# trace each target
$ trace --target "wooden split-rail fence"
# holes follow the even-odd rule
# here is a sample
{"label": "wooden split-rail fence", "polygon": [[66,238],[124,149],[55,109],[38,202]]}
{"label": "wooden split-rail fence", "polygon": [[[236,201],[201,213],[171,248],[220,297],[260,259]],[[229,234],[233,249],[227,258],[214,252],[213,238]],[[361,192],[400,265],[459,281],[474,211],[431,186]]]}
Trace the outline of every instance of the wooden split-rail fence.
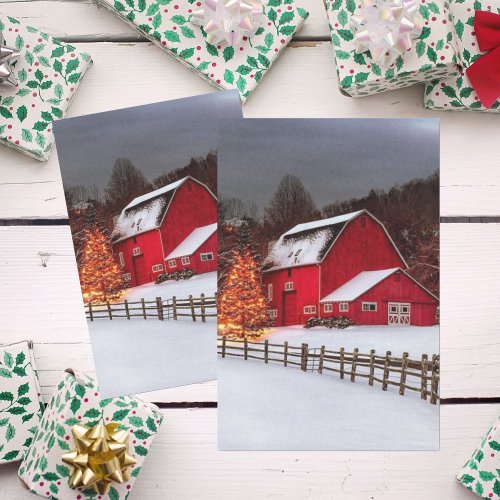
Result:
{"label": "wooden split-rail fence", "polygon": [[141,318],[145,320],[149,318],[154,318],[160,320],[177,320],[182,317],[188,317],[195,321],[200,318],[203,323],[208,318],[217,316],[217,301],[215,296],[211,297],[207,297],[202,293],[200,297],[194,298],[191,295],[187,298],[178,298],[175,296],[165,300],[159,297],[152,301],[146,301],[144,298],[139,301],[130,301],[126,300],[119,303],[114,303],[108,302],[100,304],[93,304],[89,303],[85,304],[86,317],[91,321],[98,319],[126,319]]}
{"label": "wooden split-rail fence", "polygon": [[255,342],[246,340],[234,340],[219,336],[218,341],[218,353],[222,358],[229,357],[240,357],[245,360],[252,359],[260,360],[267,364],[271,362],[299,367],[303,371],[316,371],[321,374],[328,372],[338,373],[341,379],[349,378],[352,383],[361,378],[368,379],[368,384],[373,387],[375,383],[381,384],[382,390],[387,391],[389,386],[396,386],[399,390],[399,394],[403,396],[406,391],[418,392],[423,400],[429,399],[431,404],[437,404],[439,397],[440,363],[439,355],[434,355],[430,358],[424,353],[420,360],[410,359],[408,353],[403,353],[402,357],[392,356],[391,351],[387,351],[384,355],[377,355],[374,349],[368,354],[362,354],[356,347],[351,353],[342,348],[338,351],[334,351],[324,348],[309,348],[308,344],[304,343],[300,346],[291,346],[287,341],[282,344],[274,344],[266,340],[262,342]]}

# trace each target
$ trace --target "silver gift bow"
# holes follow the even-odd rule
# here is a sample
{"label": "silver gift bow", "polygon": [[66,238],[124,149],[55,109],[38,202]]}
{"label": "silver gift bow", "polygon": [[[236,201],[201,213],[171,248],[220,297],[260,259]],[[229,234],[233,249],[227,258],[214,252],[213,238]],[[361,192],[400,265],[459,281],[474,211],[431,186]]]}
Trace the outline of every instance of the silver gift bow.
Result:
{"label": "silver gift bow", "polygon": [[381,66],[387,67],[394,63],[396,59],[412,47],[412,41],[421,35],[424,24],[424,19],[419,13],[418,5],[414,0],[363,0],[363,6],[358,14],[351,16],[351,26],[355,33],[356,53],[370,51],[372,59]]}
{"label": "silver gift bow", "polygon": [[4,45],[4,37],[1,31],[0,33],[0,84],[5,83],[9,83],[13,85],[17,85],[17,81],[13,74],[13,70],[10,64],[15,61],[16,58],[19,57],[20,53],[17,49],[8,47],[9,46]]}
{"label": "silver gift bow", "polygon": [[263,18],[263,5],[261,0],[202,0],[205,6],[192,12],[190,21],[194,24],[203,27],[207,35],[207,41],[211,44],[216,44],[226,41],[231,45],[235,45],[239,43],[244,36],[250,37],[254,35],[261,23]]}

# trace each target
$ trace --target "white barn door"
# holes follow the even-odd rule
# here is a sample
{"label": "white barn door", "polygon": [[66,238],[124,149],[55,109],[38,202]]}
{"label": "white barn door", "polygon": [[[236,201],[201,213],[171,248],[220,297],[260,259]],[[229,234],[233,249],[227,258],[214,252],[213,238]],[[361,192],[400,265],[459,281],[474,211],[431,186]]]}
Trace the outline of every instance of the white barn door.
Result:
{"label": "white barn door", "polygon": [[390,302],[388,304],[388,325],[409,325],[411,317],[411,304],[408,303]]}

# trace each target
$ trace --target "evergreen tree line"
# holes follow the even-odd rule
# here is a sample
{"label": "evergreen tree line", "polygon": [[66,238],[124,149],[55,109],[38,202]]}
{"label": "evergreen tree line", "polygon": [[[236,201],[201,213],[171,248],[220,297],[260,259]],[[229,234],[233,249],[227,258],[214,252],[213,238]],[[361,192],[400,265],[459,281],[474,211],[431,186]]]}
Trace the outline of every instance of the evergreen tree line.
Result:
{"label": "evergreen tree line", "polygon": [[238,234],[242,227],[251,232],[254,246],[261,259],[267,255],[269,246],[282,234],[297,224],[328,218],[362,209],[366,209],[384,224],[409,266],[408,272],[418,281],[435,294],[439,295],[439,177],[437,172],[426,178],[414,179],[401,185],[396,185],[387,190],[370,190],[366,196],[328,204],[322,208],[317,207],[311,195],[305,188],[301,180],[293,175],[284,176],[264,210],[260,213],[254,202],[245,202],[237,198],[224,198],[219,201],[219,250],[220,281],[223,281],[229,267],[233,248],[237,244]]}

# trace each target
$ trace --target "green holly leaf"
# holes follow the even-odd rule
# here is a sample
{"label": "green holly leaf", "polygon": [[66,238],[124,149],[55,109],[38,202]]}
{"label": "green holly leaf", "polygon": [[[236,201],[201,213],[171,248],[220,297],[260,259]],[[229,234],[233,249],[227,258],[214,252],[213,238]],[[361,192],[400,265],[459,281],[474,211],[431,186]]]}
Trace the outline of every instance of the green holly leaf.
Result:
{"label": "green holly leaf", "polygon": [[475,459],[479,462],[483,461],[484,455],[483,451],[479,450],[476,454]]}
{"label": "green holly leaf", "polygon": [[[64,47],[61,46],[59,47],[54,48],[51,54],[51,58],[58,58],[63,56],[65,52]],[[125,10],[124,8],[123,10]],[[116,5],[116,2],[115,3]]]}
{"label": "green holly leaf", "polygon": [[346,7],[351,14],[353,14],[356,8],[356,4],[355,0],[346,0]]}
{"label": "green holly leaf", "polygon": [[351,87],[353,82],[353,78],[351,75],[347,75],[349,76],[344,77],[340,83],[340,85],[342,89],[346,89]]}
{"label": "green holly leaf", "polygon": [[2,461],[9,462],[7,461],[12,461],[17,458],[17,457],[19,454],[19,450],[14,450],[16,451],[11,451],[7,453],[2,457]]}
{"label": "green holly leaf", "polygon": [[101,412],[97,409],[96,408],[92,408],[88,410],[84,415],[85,418],[95,419],[100,417],[101,416]]}
{"label": "green holly leaf", "polygon": [[277,12],[275,9],[271,8],[272,9],[269,9],[267,16],[270,21],[274,23],[277,19]]}
{"label": "green holly leaf", "polygon": [[[5,351],[4,356],[4,363],[7,367],[12,368],[14,361],[13,357],[11,353],[7,351]],[[12,104],[13,100],[12,96],[11,98],[4,98],[2,102],[5,106]]]}
{"label": "green holly leaf", "polygon": [[72,73],[67,79],[69,83],[77,83],[79,80],[81,76],[81,73]]}
{"label": "green holly leaf", "polygon": [[369,77],[369,73],[365,72],[360,72],[355,75],[355,82],[358,84],[367,81],[368,77]]}
{"label": "green holly leaf", "polygon": [[171,42],[180,42],[180,38],[178,33],[172,30],[167,30],[163,32],[163,33],[166,39]]}
{"label": "green holly leaf", "polygon": [[500,496],[500,481],[496,479],[493,488],[493,493],[498,496]]}
{"label": "green holly leaf", "polygon": [[2,418],[4,419],[0,419],[0,427],[2,427],[6,426],[9,422],[9,418]]}
{"label": "green holly leaf", "polygon": [[12,392],[6,391],[2,392],[0,392],[0,401],[8,401],[12,402],[14,400],[14,396]]}
{"label": "green holly leaf", "polygon": [[470,96],[474,90],[473,88],[469,87],[464,87],[460,92],[460,97],[462,98],[466,98],[470,97]]}
{"label": "green holly leaf", "polygon": [[52,115],[46,111],[43,111],[41,114],[42,119],[46,121],[52,121]]}
{"label": "green holly leaf", "polygon": [[114,421],[122,421],[128,414],[130,410],[128,409],[121,409],[123,410],[118,410],[115,412],[114,413],[111,420]]}
{"label": "green holly leaf", "polygon": [[42,475],[42,476],[45,480],[50,481],[56,481],[60,479],[60,478],[56,473],[50,472],[48,472]]}
{"label": "green holly leaf", "polygon": [[460,481],[464,484],[469,484],[474,482],[475,480],[475,478],[467,474],[465,474],[461,477]]}
{"label": "green holly leaf", "polygon": [[425,20],[429,20],[429,10],[427,6],[422,4],[422,5],[419,6],[419,10],[420,14]]}
{"label": "green holly leaf", "polygon": [[493,440],[489,442],[490,449],[491,448],[496,451],[500,451],[500,443],[494,440]]}
{"label": "green holly leaf", "polygon": [[246,75],[250,73],[252,70],[253,69],[248,66],[244,65],[240,65],[236,70],[236,72],[242,75]]}
{"label": "green holly leaf", "polygon": [[279,20],[279,24],[281,25],[290,23],[295,17],[295,13],[292,9],[292,11],[287,11],[283,12]]}
{"label": "green holly leaf", "polygon": [[184,37],[187,38],[195,38],[195,35],[193,30],[187,26],[182,26],[181,29],[181,31]]}
{"label": "green holly leaf", "polygon": [[268,6],[271,7],[277,7],[281,5],[282,5],[282,0],[269,0],[268,2]]}
{"label": "green holly leaf", "polygon": [[25,368],[21,366],[15,366],[13,370],[13,373],[21,377],[26,376],[27,376],[27,374]]}
{"label": "green holly leaf", "polygon": [[24,423],[32,419],[34,415],[33,413],[29,414],[26,414],[22,416],[22,422]]}
{"label": "green holly leaf", "polygon": [[482,480],[485,481],[490,481],[496,478],[496,475],[488,471],[479,471],[479,475]]}
{"label": "green holly leaf", "polygon": [[265,56],[263,54],[259,54],[258,57],[259,62],[266,68],[269,68],[271,64],[270,60]]}
{"label": "green holly leaf", "polygon": [[237,87],[241,94],[242,93],[243,93],[246,87],[247,83],[245,79],[241,76],[240,76],[237,81],[236,83]]}
{"label": "green holly leaf", "polygon": [[68,450],[70,449],[69,444],[65,441],[59,439],[58,442],[59,448],[63,450]]}
{"label": "green holly leaf", "polygon": [[182,15],[175,15],[171,18],[174,23],[177,24],[181,25],[186,23],[187,21],[187,19]]}
{"label": "green holly leaf", "polygon": [[428,46],[427,49],[427,55],[428,59],[435,63],[437,62],[437,54],[435,50],[430,46]]}
{"label": "green holly leaf", "polygon": [[[70,407],[71,411],[75,414],[80,409],[81,405],[81,401],[79,398],[75,397],[74,397],[71,402]],[[49,124],[45,124],[46,126]],[[40,123],[42,122],[37,122]]]}
{"label": "green holly leaf", "polygon": [[138,430],[134,432],[134,434],[137,438],[144,441],[145,440],[152,436],[153,435],[146,432],[141,429]]}
{"label": "green holly leaf", "polygon": [[59,424],[56,424],[56,429],[55,427],[56,433],[56,434],[60,436],[60,437],[64,437],[65,435],[65,428]]}
{"label": "green holly leaf", "polygon": [[35,140],[36,144],[42,148],[46,147],[45,146],[46,139],[45,138],[39,131],[38,133],[37,131]]}
{"label": "green holly leaf", "polygon": [[464,32],[464,24],[460,19],[455,25],[455,31],[460,40],[462,40],[462,36]]}
{"label": "green holly leaf", "polygon": [[[335,53],[337,59],[342,60],[346,60],[350,58],[350,53],[342,50],[336,50]],[[357,53],[356,55],[358,55]],[[360,53],[359,55],[361,55]]]}
{"label": "green holly leaf", "polygon": [[477,482],[475,488],[476,493],[481,496],[484,492],[484,489],[481,483],[479,482]]}
{"label": "green holly leaf", "polygon": [[348,24],[349,20],[347,12],[345,10],[341,10],[338,15],[338,21],[339,23],[342,27]]}
{"label": "green holly leaf", "polygon": [[431,33],[431,29],[428,27],[424,27],[422,30],[421,34],[419,38],[421,39],[419,40],[423,40],[429,37]]}
{"label": "green holly leaf", "polygon": [[157,30],[160,26],[162,22],[162,18],[161,13],[157,13],[153,18],[152,25],[155,30]]}
{"label": "green holly leaf", "polygon": [[349,30],[345,29],[341,29],[337,30],[337,32],[342,39],[346,41],[351,41],[354,37],[353,33]]}
{"label": "green holly leaf", "polygon": [[23,406],[25,406],[31,403],[31,399],[28,397],[22,397],[17,400],[17,403]]}
{"label": "green holly leaf", "polygon": [[5,411],[13,415],[20,415],[26,413],[26,409],[21,406],[16,406],[12,407]]}
{"label": "green holly leaf", "polygon": [[5,438],[7,442],[11,441],[15,436],[15,429],[13,425],[9,423],[6,430]]}
{"label": "green holly leaf", "polygon": [[31,446],[32,442],[33,442],[33,438],[32,437],[28,437],[30,438],[27,438],[23,444],[23,448],[29,448],[27,447]]}
{"label": "green holly leaf", "polygon": [[78,68],[80,63],[79,59],[71,59],[71,60],[67,62],[65,70],[66,72],[66,74],[72,73],[74,71]]}
{"label": "green holly leaf", "polygon": [[289,36],[293,35],[294,31],[295,31],[296,27],[295,25],[288,25],[280,27],[279,32],[281,34],[285,36]]}
{"label": "green holly leaf", "polygon": [[456,92],[454,88],[450,86],[446,86],[442,87],[442,90],[445,95],[451,98],[456,98],[457,96]]}
{"label": "green holly leaf", "polygon": [[187,59],[193,56],[194,54],[194,48],[188,48],[183,50],[179,53],[179,56],[184,59]]}
{"label": "green holly leaf", "polygon": [[142,446],[136,446],[135,449],[135,453],[138,455],[142,456],[146,456],[148,452],[147,448],[146,448]]}
{"label": "green holly leaf", "polygon": [[302,19],[306,19],[307,18],[309,14],[305,9],[299,7],[298,6],[297,11],[299,15]]}
{"label": "green holly leaf", "polygon": [[140,473],[141,467],[137,467],[133,469],[131,473],[132,477],[138,477],[139,473]]}
{"label": "green holly leaf", "polygon": [[210,64],[209,61],[203,61],[203,62],[199,64],[197,68],[199,71],[203,71],[207,70]]}
{"label": "green holly leaf", "polygon": [[70,472],[69,468],[63,465],[61,465],[57,464],[56,467],[57,473],[62,477],[68,477],[70,476]]}
{"label": "green holly leaf", "polygon": [[226,82],[230,84],[234,84],[234,73],[231,71],[227,69],[226,69],[224,73],[224,77],[223,77]]}
{"label": "green holly leaf", "polygon": [[264,39],[264,43],[267,48],[270,49],[274,42],[274,37],[272,33],[267,33]]}
{"label": "green holly leaf", "polygon": [[218,51],[216,46],[206,42],[206,48],[208,53],[213,56],[218,56]]}
{"label": "green holly leaf", "polygon": [[[358,64],[362,65],[366,65],[366,61],[363,54],[362,53],[358,54],[356,52],[353,56],[353,60]],[[349,58],[349,53],[347,53],[348,55]]]}
{"label": "green holly leaf", "polygon": [[40,86],[40,87],[42,90],[46,90],[52,87],[53,83],[53,82],[49,80],[45,80]]}
{"label": "green holly leaf", "polygon": [[234,56],[235,52],[234,47],[230,46],[227,46],[223,51],[223,57],[225,61],[226,62],[230,61]]}
{"label": "green holly leaf", "polygon": [[[12,114],[9,109],[3,106],[0,106],[0,116],[4,117],[5,118],[12,118]],[[11,376],[10,372],[7,372],[7,370],[3,368],[0,368],[0,376],[2,376],[6,378],[11,378]],[[9,373],[7,374],[9,375],[5,375],[5,372]]]}
{"label": "green holly leaf", "polygon": [[129,420],[130,424],[136,427],[142,427],[144,424],[143,420],[141,417],[135,416],[130,416],[128,420]]}
{"label": "green holly leaf", "polygon": [[110,487],[108,494],[110,500],[120,500],[120,495],[117,490],[113,487]]}

